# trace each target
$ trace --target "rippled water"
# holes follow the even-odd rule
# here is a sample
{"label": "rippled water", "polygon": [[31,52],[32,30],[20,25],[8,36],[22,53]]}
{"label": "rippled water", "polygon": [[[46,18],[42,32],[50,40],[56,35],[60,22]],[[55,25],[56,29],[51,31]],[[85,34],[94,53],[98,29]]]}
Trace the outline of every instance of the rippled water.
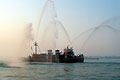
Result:
{"label": "rippled water", "polygon": [[20,68],[18,67],[11,67],[1,63],[0,66],[0,80],[120,80],[120,59],[105,59],[93,60],[87,59],[89,60],[85,60],[85,63],[25,63],[27,67]]}

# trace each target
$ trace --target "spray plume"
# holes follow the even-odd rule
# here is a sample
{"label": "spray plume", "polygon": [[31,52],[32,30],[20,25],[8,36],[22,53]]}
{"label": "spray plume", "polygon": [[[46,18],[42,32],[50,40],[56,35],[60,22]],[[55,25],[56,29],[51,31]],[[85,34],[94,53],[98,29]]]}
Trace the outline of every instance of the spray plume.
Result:
{"label": "spray plume", "polygon": [[[63,34],[64,33],[63,37],[65,34],[68,40],[65,40],[69,42],[69,45],[71,45],[71,42],[68,34],[65,28],[61,22],[57,20],[56,21],[57,15],[54,4],[53,0],[46,0],[46,1],[42,9],[39,22],[37,29],[36,37],[35,41],[36,40],[40,46],[41,50],[42,50],[43,47],[45,49],[43,50],[48,49],[55,49],[57,46],[58,42],[57,42],[59,37],[60,40],[60,34],[61,34],[59,29],[60,27],[63,32],[64,30]],[[64,47],[66,46],[61,46]],[[41,46],[42,44],[42,48]]]}
{"label": "spray plume", "polygon": [[[78,46],[80,50],[81,49],[82,52],[93,53],[97,54],[98,53],[102,53],[102,55],[106,54],[111,55],[114,53],[113,51],[117,52],[115,53],[119,55],[118,52],[119,52],[118,45],[119,45],[119,41],[118,41],[120,38],[119,39],[120,35],[120,30],[116,28],[118,28],[120,26],[119,21],[120,19],[117,17],[113,17],[105,21],[101,24],[98,26],[87,30],[83,32],[78,36],[74,39],[74,46],[76,45],[75,42],[78,41],[82,43],[81,45],[79,44],[77,44],[77,48]],[[113,44],[114,46],[113,48],[109,47],[113,45],[110,44]],[[84,35],[88,34],[88,36],[84,37],[82,36],[86,36]],[[81,39],[83,39],[83,42],[81,42]],[[105,48],[103,47],[107,46],[107,48]],[[104,41],[102,40],[100,39],[104,39]],[[103,50],[100,49],[104,48]],[[94,44],[93,42],[94,40]],[[116,44],[117,42],[118,44]],[[98,50],[100,51],[97,51]]]}

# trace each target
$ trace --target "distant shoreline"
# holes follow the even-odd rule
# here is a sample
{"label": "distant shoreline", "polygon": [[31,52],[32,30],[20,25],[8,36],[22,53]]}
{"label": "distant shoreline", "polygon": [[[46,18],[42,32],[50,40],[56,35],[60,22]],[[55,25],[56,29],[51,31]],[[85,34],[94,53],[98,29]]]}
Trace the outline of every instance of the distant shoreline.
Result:
{"label": "distant shoreline", "polygon": [[85,56],[85,59],[96,59],[96,60],[105,58],[106,59],[120,59],[120,56]]}

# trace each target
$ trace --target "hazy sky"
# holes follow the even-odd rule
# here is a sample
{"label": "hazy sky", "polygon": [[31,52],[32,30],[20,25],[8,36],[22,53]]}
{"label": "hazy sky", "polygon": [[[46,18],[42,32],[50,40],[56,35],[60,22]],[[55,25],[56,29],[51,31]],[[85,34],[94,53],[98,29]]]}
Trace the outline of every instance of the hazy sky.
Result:
{"label": "hazy sky", "polygon": [[[70,37],[72,40],[82,32],[92,27],[95,27],[99,25],[106,20],[114,16],[120,16],[120,0],[54,0],[55,7],[58,17],[57,19],[63,23],[70,36]],[[38,24],[38,19],[39,21],[41,11],[46,0],[0,0],[0,37],[2,38],[1,41],[0,39],[1,45],[4,41],[5,43],[9,41],[10,42],[8,39],[9,39],[14,42],[14,41],[10,39],[15,39],[14,38],[15,35],[18,40],[17,36],[20,30],[25,27],[26,24],[31,23],[33,24],[33,28],[36,29]],[[120,49],[114,50],[118,52],[120,51],[118,50]],[[120,42],[118,41],[116,44],[117,44]],[[110,43],[113,42],[112,40]],[[113,48],[112,46],[110,49]],[[93,45],[92,42],[91,44]],[[107,40],[106,42],[108,42]],[[114,48],[116,49],[116,47]],[[12,35],[12,38],[11,37]],[[94,50],[94,47],[93,48]]]}
{"label": "hazy sky", "polygon": [[[120,16],[120,0],[54,0],[55,4],[55,7],[58,15],[58,19],[65,25],[65,27],[70,35],[75,37],[76,36],[83,31],[91,27],[97,26],[98,25],[105,20],[108,19],[113,16]],[[41,9],[44,4],[46,0],[0,0],[0,27],[7,27],[8,29],[8,25],[10,26],[14,26],[18,28],[19,28],[23,25],[30,22],[33,23],[34,28],[36,27],[39,19]]]}

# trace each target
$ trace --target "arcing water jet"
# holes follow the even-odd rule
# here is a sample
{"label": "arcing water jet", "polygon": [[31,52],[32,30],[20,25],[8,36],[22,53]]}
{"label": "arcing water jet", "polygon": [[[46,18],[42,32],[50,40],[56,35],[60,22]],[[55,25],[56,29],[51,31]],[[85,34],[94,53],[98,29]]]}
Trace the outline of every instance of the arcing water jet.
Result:
{"label": "arcing water jet", "polygon": [[[78,40],[80,44],[80,40],[77,39],[81,39],[79,38],[83,36],[87,33],[90,32],[88,36],[86,38],[82,43],[82,45],[79,45],[79,49],[80,48],[82,52],[86,52],[87,50],[88,53],[92,53],[90,51],[90,46],[89,45],[90,45],[91,42],[91,49],[93,46],[94,48],[94,51],[96,51],[96,52],[93,53],[97,53],[95,54],[100,53],[104,54],[103,53],[105,52],[102,53],[102,51],[102,50],[98,52],[96,50],[97,50],[96,46],[95,48],[94,45],[95,44],[101,45],[98,43],[104,44],[100,46],[98,46],[99,49],[104,47],[107,46],[109,47],[106,49],[106,54],[107,52],[109,56],[110,52],[108,51],[112,51],[111,52],[112,55],[112,52],[115,53],[113,52],[115,49],[117,54],[119,51],[119,49],[117,49],[118,47],[119,42],[118,42],[120,35],[120,30],[119,30],[115,28],[116,26],[116,22],[114,25],[113,23],[118,19],[118,17],[114,17],[110,19],[105,21],[101,24],[98,26],[87,30],[80,34],[79,36],[74,39],[74,43],[73,44],[77,41],[75,40]],[[102,37],[103,36],[104,41],[100,39],[98,41],[97,38]],[[110,44],[114,44],[114,47],[110,50],[110,45],[111,47],[112,45]],[[116,42],[110,42],[112,39],[114,41],[115,39]],[[92,40],[96,40],[93,44]],[[89,49],[89,50],[85,48],[89,46]],[[107,39],[108,36],[110,39]],[[106,30],[106,34],[104,31]],[[104,33],[104,35],[99,35],[102,34],[103,34]],[[117,26],[118,28],[120,25]],[[118,24],[119,24],[119,22],[117,23]],[[115,43],[117,42],[118,44]],[[110,24],[111,22],[112,24]],[[106,44],[105,42],[106,40]],[[112,38],[113,37],[115,38]],[[107,43],[108,42],[110,43]]]}
{"label": "arcing water jet", "polygon": [[[44,46],[44,50],[47,49],[55,49],[57,44],[57,40],[60,36],[58,35],[62,33],[58,33],[61,31],[57,28],[60,27],[64,32],[64,36],[65,34],[68,40],[65,40],[69,42],[70,43],[66,45],[70,45],[72,44],[68,34],[63,25],[60,21],[56,20],[57,16],[57,15],[54,4],[53,0],[46,0],[46,1],[42,9],[42,11],[40,17],[39,23],[36,34],[36,38],[35,42],[36,40],[40,46],[41,45],[43,45],[39,47],[41,48],[41,51]],[[65,47],[64,45],[63,47]]]}

